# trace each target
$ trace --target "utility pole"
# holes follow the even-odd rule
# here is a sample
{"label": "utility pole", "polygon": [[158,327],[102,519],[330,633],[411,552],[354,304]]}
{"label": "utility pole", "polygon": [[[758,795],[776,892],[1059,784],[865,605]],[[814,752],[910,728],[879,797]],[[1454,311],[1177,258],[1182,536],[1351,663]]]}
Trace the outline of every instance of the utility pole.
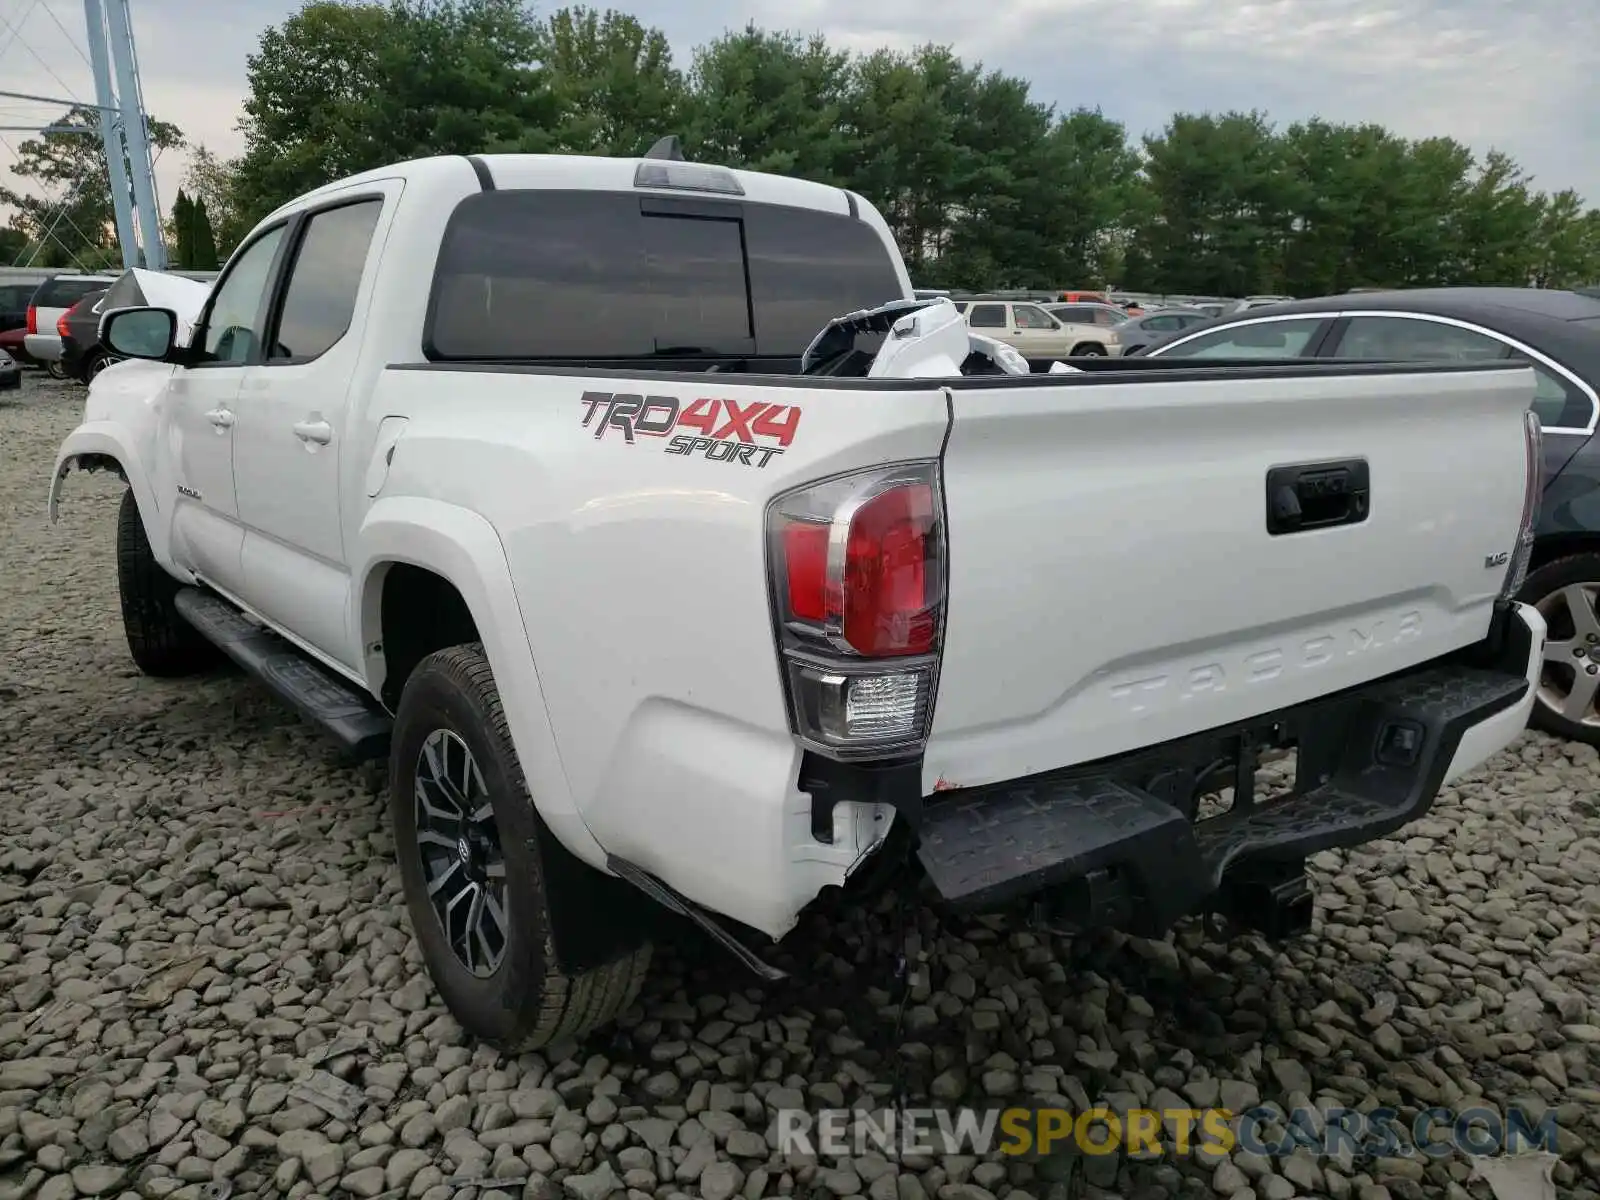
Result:
{"label": "utility pole", "polygon": [[98,124],[106,158],[119,245],[125,269],[139,265],[139,245],[133,218],[127,162],[125,158],[122,131],[114,115],[118,107],[109,60],[106,19],[101,0],[84,0],[88,46],[99,109]]}
{"label": "utility pole", "polygon": [[155,197],[153,167],[143,108],[128,0],[101,0],[105,9],[107,42],[115,69],[123,139],[126,145],[134,200],[140,231],[143,236],[144,264],[148,269],[166,271],[167,262],[160,217]]}

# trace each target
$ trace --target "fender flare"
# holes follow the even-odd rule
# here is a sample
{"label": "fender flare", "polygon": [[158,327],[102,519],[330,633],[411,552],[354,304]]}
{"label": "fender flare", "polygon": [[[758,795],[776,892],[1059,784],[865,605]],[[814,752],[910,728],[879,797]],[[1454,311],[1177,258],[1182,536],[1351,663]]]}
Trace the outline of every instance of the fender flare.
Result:
{"label": "fender flare", "polygon": [[400,562],[429,571],[450,582],[464,598],[490,662],[518,756],[538,812],[558,840],[573,854],[593,867],[604,869],[605,853],[578,811],[560,756],[504,547],[492,525],[479,513],[447,502],[419,497],[396,497],[377,500],[368,511],[357,533],[353,567],[354,601],[352,611],[370,689],[376,696],[383,687],[386,666],[380,646],[383,581],[389,566]]}
{"label": "fender flare", "polygon": [[96,421],[82,424],[67,437],[58,451],[50,483],[47,502],[47,517],[52,525],[58,523],[61,494],[67,477],[82,458],[92,456],[114,459],[134,496],[154,556],[160,565],[187,578],[189,573],[178,570],[171,559],[169,541],[158,519],[163,510],[159,496],[145,471],[135,450],[135,440],[125,427],[115,421]]}

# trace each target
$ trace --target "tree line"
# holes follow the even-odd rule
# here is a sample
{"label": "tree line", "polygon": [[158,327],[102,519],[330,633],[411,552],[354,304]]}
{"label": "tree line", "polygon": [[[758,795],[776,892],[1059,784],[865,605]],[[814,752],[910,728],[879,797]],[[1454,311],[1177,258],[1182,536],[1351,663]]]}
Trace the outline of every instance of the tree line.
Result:
{"label": "tree line", "polygon": [[[345,175],[415,156],[508,151],[638,155],[663,134],[678,133],[689,158],[801,176],[857,190],[885,213],[918,285],[973,288],[1106,286],[1171,293],[1318,295],[1362,287],[1470,284],[1565,286],[1600,282],[1600,213],[1573,191],[1542,192],[1508,155],[1492,150],[1481,157],[1449,136],[1409,140],[1379,126],[1312,120],[1276,127],[1264,112],[1177,113],[1160,133],[1136,139],[1095,107],[1061,111],[1035,98],[1026,80],[964,61],[947,46],[852,55],[823,39],[745,26],[696,49],[681,71],[664,34],[621,12],[572,6],[537,19],[521,0],[393,0],[360,4],[313,0],[264,35],[248,63],[242,154],[229,162],[196,147],[183,186],[187,215],[171,224],[184,254],[230,250],[256,220],[295,195]],[[57,190],[78,184],[68,209],[85,251],[105,250],[110,204],[97,139],[48,134],[23,144],[16,172]],[[21,238],[39,238],[46,215],[37,204],[0,189]],[[181,146],[177,128],[152,121],[157,146]],[[209,242],[190,228],[203,210]]]}

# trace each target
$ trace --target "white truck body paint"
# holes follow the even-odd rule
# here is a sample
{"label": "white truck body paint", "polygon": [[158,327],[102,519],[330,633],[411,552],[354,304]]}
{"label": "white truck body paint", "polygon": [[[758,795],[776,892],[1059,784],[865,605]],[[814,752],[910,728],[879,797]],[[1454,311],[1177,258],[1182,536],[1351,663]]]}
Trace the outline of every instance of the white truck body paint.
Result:
{"label": "white truck body paint", "polygon": [[[385,685],[381,583],[395,563],[430,569],[456,586],[480,629],[534,801],[564,846],[596,868],[616,854],[655,874],[693,902],[778,937],[822,888],[839,883],[884,836],[888,815],[869,804],[841,805],[830,844],[814,836],[774,633],[764,513],[776,495],[830,476],[894,462],[942,460],[951,560],[943,665],[923,768],[924,791],[1023,777],[1218,726],[1380,677],[1483,639],[1503,575],[1482,564],[1515,540],[1523,483],[1522,418],[1534,386],[1528,370],[1345,374],[1332,370],[1199,380],[1188,374],[948,379],[959,345],[902,346],[890,376],[847,381],[566,367],[420,366],[431,281],[447,221],[481,185],[467,159],[443,156],[383,169],[312,192],[264,220],[256,232],[332,201],[375,197],[384,205],[346,336],[307,364],[205,368],[129,362],[91,387],[83,424],[63,442],[49,492],[54,514],[64,473],[87,455],[114,458],[128,474],[158,560],[179,579],[210,584],[380,698]],[[1362,456],[1372,462],[1374,507],[1368,522],[1296,538],[1269,539],[1263,528],[1263,472],[1277,464]],[[791,439],[739,434],[721,461],[676,437],[631,436],[598,417],[590,392],[709,402],[718,422],[754,410],[791,420]],[[497,188],[631,192],[637,162],[580,157],[489,156]],[[886,225],[870,204],[816,183],[736,172],[747,202],[860,215],[892,257],[902,299],[913,292]],[[1478,762],[1519,731],[1532,696],[1457,755]],[[313,420],[329,436],[312,446],[290,430]]]}

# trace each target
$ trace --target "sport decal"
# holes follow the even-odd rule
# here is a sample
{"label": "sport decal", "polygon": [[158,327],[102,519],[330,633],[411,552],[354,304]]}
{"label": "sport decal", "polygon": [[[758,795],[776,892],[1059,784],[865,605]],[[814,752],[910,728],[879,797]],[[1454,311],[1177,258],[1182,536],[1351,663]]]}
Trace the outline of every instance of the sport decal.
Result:
{"label": "sport decal", "polygon": [[687,405],[671,396],[585,391],[580,401],[585,408],[580,426],[593,429],[595,440],[601,440],[614,430],[630,446],[644,438],[667,439],[664,452],[762,468],[792,444],[802,415],[799,407],[759,401],[741,402],[728,399],[700,398]]}

